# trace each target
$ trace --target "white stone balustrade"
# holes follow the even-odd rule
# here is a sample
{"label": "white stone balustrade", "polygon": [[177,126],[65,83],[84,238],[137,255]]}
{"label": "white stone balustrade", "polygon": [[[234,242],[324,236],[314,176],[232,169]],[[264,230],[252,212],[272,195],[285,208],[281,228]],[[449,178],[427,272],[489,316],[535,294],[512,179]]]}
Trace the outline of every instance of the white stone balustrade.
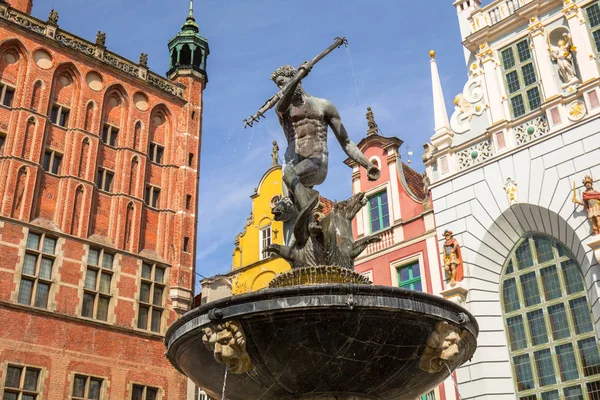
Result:
{"label": "white stone balustrade", "polygon": [[472,23],[472,34],[485,27],[494,25],[513,14],[520,8],[535,0],[496,0],[486,6],[479,9],[471,15]]}
{"label": "white stone balustrade", "polygon": [[392,227],[380,232],[373,235],[379,237],[382,239],[380,242],[371,244],[367,247],[366,252],[366,256],[385,249],[390,247],[394,245],[394,235]]}

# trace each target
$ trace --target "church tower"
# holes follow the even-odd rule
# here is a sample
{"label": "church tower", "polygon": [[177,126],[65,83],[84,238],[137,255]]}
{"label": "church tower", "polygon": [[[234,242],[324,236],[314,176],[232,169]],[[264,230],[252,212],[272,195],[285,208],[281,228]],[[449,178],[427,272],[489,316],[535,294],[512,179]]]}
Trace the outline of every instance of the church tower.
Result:
{"label": "church tower", "polygon": [[[183,273],[174,282],[185,282],[184,274],[188,271],[194,280],[195,274],[197,212],[199,183],[200,155],[202,131],[203,93],[208,79],[206,71],[206,60],[209,53],[208,41],[199,34],[199,28],[193,14],[193,0],[190,0],[189,14],[179,33],[168,44],[170,56],[170,67],[166,77],[185,88],[184,98],[187,102],[178,118],[177,130],[183,134],[176,136],[174,145],[177,150],[178,165],[185,165],[174,173],[176,177],[176,195],[180,197],[174,200],[184,212],[176,214],[174,232],[181,237],[174,241],[173,258],[174,270]],[[190,295],[189,285],[176,283],[171,288],[171,298],[174,303],[185,303]],[[190,200],[196,206],[190,208]],[[185,197],[182,193],[189,193]]]}

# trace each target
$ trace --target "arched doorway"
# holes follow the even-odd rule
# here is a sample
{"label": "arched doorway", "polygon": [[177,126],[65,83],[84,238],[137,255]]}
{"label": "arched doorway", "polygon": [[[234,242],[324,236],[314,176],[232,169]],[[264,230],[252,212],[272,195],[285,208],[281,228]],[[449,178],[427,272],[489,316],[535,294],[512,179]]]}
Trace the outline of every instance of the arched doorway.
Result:
{"label": "arched doorway", "polygon": [[600,399],[600,354],[589,302],[580,267],[571,252],[559,242],[549,237],[536,234],[528,234],[514,249],[505,263],[501,282],[503,314],[516,393],[519,400]]}

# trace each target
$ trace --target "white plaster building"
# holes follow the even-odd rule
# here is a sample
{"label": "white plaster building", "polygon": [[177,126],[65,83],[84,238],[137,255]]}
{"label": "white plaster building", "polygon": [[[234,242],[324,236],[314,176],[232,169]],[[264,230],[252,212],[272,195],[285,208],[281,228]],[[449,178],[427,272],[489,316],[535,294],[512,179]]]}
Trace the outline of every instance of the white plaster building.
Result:
{"label": "white plaster building", "polygon": [[447,284],[443,294],[460,302],[476,316],[480,326],[479,347],[472,360],[456,371],[462,399],[600,399],[600,354],[598,348],[600,329],[600,266],[593,250],[600,248],[600,236],[594,236],[585,208],[572,202],[574,184],[579,200],[584,189],[582,181],[587,174],[600,180],[600,64],[600,5],[598,0],[497,0],[483,7],[480,0],[456,0],[453,5],[457,9],[468,74],[463,93],[455,98],[455,112],[448,119],[434,53],[431,60],[435,114],[435,131],[423,155],[430,181],[440,249],[443,245],[443,231],[451,229],[462,248],[465,279],[453,289]]}

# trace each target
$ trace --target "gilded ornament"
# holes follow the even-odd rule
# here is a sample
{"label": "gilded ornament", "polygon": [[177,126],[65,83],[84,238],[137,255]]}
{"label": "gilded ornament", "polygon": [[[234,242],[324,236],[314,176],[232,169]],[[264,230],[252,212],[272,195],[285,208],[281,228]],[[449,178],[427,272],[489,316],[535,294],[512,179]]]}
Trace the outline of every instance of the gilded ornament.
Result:
{"label": "gilded ornament", "polygon": [[509,205],[517,204],[518,203],[517,190],[517,182],[515,181],[510,177],[508,177],[504,186],[504,189],[507,195]]}

